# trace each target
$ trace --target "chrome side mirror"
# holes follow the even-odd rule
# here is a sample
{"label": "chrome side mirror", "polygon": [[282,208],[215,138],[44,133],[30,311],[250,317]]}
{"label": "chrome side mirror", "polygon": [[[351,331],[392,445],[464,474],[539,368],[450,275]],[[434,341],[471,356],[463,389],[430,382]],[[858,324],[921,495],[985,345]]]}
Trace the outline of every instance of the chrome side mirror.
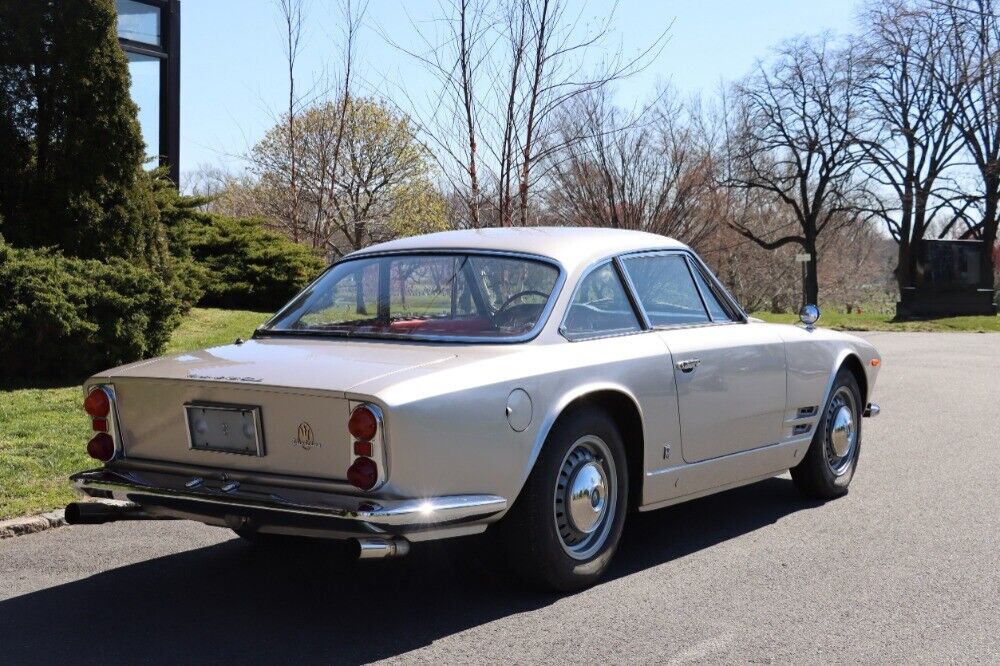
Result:
{"label": "chrome side mirror", "polygon": [[800,309],[799,314],[800,321],[808,327],[812,327],[819,319],[821,315],[819,308],[814,304],[807,304]]}

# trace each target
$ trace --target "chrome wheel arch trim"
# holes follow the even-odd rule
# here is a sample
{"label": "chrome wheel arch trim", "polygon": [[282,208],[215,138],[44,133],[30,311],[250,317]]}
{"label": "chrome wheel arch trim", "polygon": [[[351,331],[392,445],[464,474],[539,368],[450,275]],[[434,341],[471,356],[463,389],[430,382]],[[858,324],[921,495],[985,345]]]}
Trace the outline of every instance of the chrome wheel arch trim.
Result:
{"label": "chrome wheel arch trim", "polygon": [[[603,392],[612,392],[619,393],[630,401],[639,415],[644,441],[647,436],[645,416],[640,402],[632,391],[623,385],[609,382],[595,382],[588,384],[577,386],[571,391],[566,392],[550,405],[541,419],[538,431],[518,484],[511,496],[515,498],[519,496],[540,455],[543,446],[551,433],[552,429],[559,417],[563,415],[572,404],[593,394]],[[641,488],[629,490],[637,497],[641,497]],[[635,478],[641,478],[647,469],[643,459],[642,474]]]}

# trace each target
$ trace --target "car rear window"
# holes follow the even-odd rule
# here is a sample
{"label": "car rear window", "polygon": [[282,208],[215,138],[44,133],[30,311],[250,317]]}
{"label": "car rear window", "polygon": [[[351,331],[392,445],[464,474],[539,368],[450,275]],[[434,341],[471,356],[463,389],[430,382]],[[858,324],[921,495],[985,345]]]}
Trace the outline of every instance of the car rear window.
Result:
{"label": "car rear window", "polygon": [[337,264],[306,289],[262,328],[264,332],[403,338],[511,339],[529,335],[539,326],[559,277],[559,269],[544,261],[518,257],[468,253],[464,254],[403,254],[350,259]]}

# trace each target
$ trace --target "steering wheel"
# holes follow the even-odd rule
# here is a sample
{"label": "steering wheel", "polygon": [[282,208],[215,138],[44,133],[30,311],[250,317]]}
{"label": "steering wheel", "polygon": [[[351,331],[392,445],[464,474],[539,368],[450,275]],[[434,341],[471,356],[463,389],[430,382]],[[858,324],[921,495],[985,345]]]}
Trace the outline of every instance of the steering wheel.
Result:
{"label": "steering wheel", "polygon": [[528,289],[518,292],[505,300],[493,315],[492,319],[494,326],[498,325],[498,321],[510,306],[517,300],[523,297],[532,295],[541,297],[543,299],[547,299],[549,295],[540,291]]}

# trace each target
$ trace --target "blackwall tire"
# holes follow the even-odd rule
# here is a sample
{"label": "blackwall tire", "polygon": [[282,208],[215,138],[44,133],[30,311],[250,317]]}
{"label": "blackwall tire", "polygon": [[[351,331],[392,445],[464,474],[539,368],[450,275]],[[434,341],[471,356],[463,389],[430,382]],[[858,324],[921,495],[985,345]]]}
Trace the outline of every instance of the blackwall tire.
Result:
{"label": "blackwall tire", "polygon": [[606,570],[616,550],[624,524],[629,494],[627,461],[621,436],[611,417],[601,410],[578,410],[560,418],[547,439],[528,479],[510,512],[498,526],[501,546],[508,556],[508,562],[516,574],[536,587],[561,592],[572,592],[593,585]]}
{"label": "blackwall tire", "polygon": [[836,377],[809,449],[800,464],[791,469],[792,479],[798,489],[806,498],[825,500],[845,495],[856,471],[861,451],[862,435],[862,398],[857,379],[848,368],[842,366]]}

